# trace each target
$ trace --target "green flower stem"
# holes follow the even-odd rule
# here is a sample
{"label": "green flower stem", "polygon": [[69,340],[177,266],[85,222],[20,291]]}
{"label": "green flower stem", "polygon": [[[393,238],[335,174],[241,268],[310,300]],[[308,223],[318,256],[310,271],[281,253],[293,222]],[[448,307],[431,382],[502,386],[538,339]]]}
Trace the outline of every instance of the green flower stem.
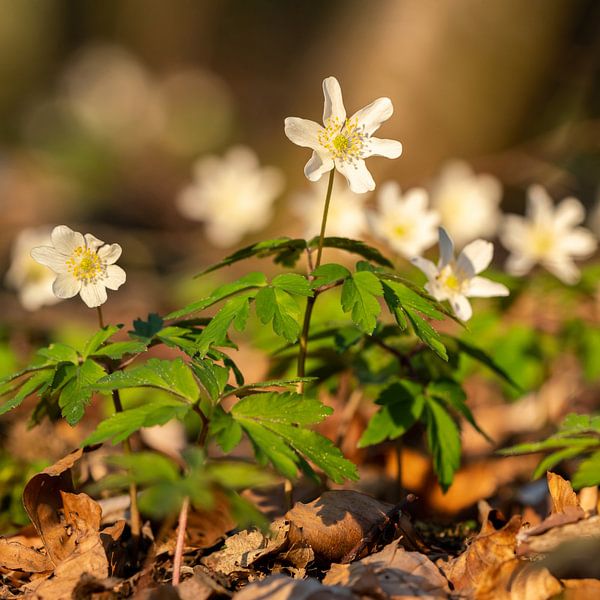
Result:
{"label": "green flower stem", "polygon": [[[140,536],[141,530],[141,521],[137,499],[137,484],[132,482],[129,487],[131,523],[131,531],[133,539],[136,543]],[[113,405],[117,413],[123,412],[123,408],[119,392],[116,388],[112,393]],[[132,450],[129,438],[123,440],[123,446],[125,454],[131,454]],[[97,311],[100,328],[104,328],[104,321],[101,306],[97,306]],[[109,373],[112,371],[108,368]]]}
{"label": "green flower stem", "polygon": [[[305,377],[305,366],[308,348],[308,338],[312,313],[318,294],[316,290],[313,296],[308,298],[306,305],[303,326],[299,341],[299,350],[297,366],[297,377]],[[313,269],[316,269],[320,266],[326,227],[327,219],[332,192],[334,179],[335,169],[331,169],[330,173],[323,214],[316,261]],[[304,388],[304,382],[299,383],[299,392],[303,394]]]}

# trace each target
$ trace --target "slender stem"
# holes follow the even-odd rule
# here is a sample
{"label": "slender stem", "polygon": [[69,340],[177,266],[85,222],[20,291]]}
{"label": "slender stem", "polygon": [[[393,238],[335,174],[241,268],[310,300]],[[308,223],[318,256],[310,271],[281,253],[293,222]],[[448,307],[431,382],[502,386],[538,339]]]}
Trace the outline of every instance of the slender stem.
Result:
{"label": "slender stem", "polygon": [[[131,523],[131,530],[132,536],[136,544],[139,539],[141,531],[141,522],[137,499],[137,484],[132,482],[129,487]],[[123,412],[123,408],[119,392],[116,388],[112,393],[113,405],[117,413]],[[123,441],[123,446],[125,454],[131,454],[132,450],[129,437]],[[97,306],[97,312],[100,328],[104,328],[104,320],[101,306]],[[113,370],[109,367],[108,369],[109,373]]]}
{"label": "slender stem", "polygon": [[184,497],[179,515],[177,536],[173,567],[172,586],[178,586],[180,581],[180,573],[183,560],[183,552],[190,502],[188,497]]}
{"label": "slender stem", "polygon": [[[308,338],[312,313],[318,293],[316,290],[313,296],[307,299],[302,330],[299,340],[299,350],[297,366],[297,377],[305,377],[305,366],[308,349]],[[335,169],[332,169],[330,173],[323,214],[316,261],[313,268],[309,255],[309,267],[312,271],[320,266],[326,227],[327,219],[332,193],[334,179]],[[304,382],[299,383],[299,392],[303,394],[304,388]]]}

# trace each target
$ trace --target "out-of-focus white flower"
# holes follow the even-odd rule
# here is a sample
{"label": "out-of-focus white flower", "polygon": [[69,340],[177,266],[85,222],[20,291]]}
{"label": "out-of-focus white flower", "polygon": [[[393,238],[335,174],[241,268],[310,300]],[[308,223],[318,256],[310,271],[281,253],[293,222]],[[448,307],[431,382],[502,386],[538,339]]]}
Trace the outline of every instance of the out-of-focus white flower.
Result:
{"label": "out-of-focus white flower", "polygon": [[394,182],[386,182],[382,186],[378,196],[378,212],[368,211],[368,221],[375,236],[384,241],[395,251],[408,258],[419,255],[436,242],[438,237],[437,228],[440,218],[438,213],[427,209],[428,198],[427,193],[424,189],[418,188],[411,189],[402,194],[399,185]]}
{"label": "out-of-focus white flower", "polygon": [[434,182],[431,191],[431,206],[439,212],[442,225],[452,237],[456,244],[460,246],[478,237],[491,237],[495,235],[500,221],[499,205],[502,194],[502,187],[500,183],[495,177],[485,174],[475,174],[469,164],[461,161],[454,161],[447,164]]}
{"label": "out-of-focus white flower", "polygon": [[31,251],[34,246],[49,244],[51,239],[51,229],[46,227],[28,228],[21,231],[13,243],[11,257],[11,263],[5,279],[8,285],[17,291],[19,301],[24,308],[31,311],[36,310],[45,305],[53,305],[61,300],[53,294],[52,286],[55,276],[52,272],[34,260],[31,256]]}
{"label": "out-of-focus white flower", "polygon": [[107,301],[106,288],[116,290],[126,281],[126,273],[122,268],[114,264],[123,252],[119,244],[106,244],[89,233],[84,235],[63,225],[54,228],[51,234],[51,246],[41,246],[31,249],[31,255],[35,261],[50,268],[56,275],[52,288],[55,295],[59,298],[70,298],[79,293],[86,305],[91,308],[97,307]]}
{"label": "out-of-focus white flower", "polygon": [[[367,228],[367,221],[364,206],[364,196],[355,194],[347,187],[337,187],[334,183],[327,219],[327,235],[355,239],[360,239],[364,234]],[[327,188],[327,181],[323,180],[311,186],[310,191],[296,193],[292,199],[292,211],[305,222],[305,238],[311,238],[320,234],[321,225]]]}
{"label": "out-of-focus white flower", "polygon": [[311,181],[318,181],[323,174],[335,168],[346,178],[353,193],[363,193],[375,189],[375,183],[363,160],[371,156],[383,156],[389,158],[398,158],[402,151],[402,145],[397,141],[372,137],[372,134],[394,113],[391,99],[383,97],[376,100],[347,119],[340,84],[335,77],[328,77],[322,82],[325,100],[323,118],[324,127],[313,121],[295,117],[285,118],[285,134],[295,144],[312,149],[313,153],[304,170],[306,177]]}
{"label": "out-of-focus white flower", "polygon": [[415,257],[410,261],[421,270],[429,278],[425,288],[433,297],[440,301],[448,300],[456,316],[465,322],[472,317],[472,308],[467,297],[486,297],[505,296],[509,295],[509,290],[503,285],[477,275],[488,267],[493,257],[493,247],[492,243],[479,239],[472,242],[465,247],[455,260],[454,255],[454,245],[450,237],[443,227],[439,227],[439,236],[440,256],[437,266],[432,262],[422,257]]}
{"label": "out-of-focus white flower", "polygon": [[539,185],[532,185],[528,190],[526,217],[508,215],[504,218],[500,238],[503,244],[511,253],[506,264],[507,271],[514,275],[524,275],[538,262],[565,283],[572,284],[578,281],[580,274],[572,258],[584,258],[591,255],[595,250],[597,243],[592,233],[583,227],[576,227],[585,220],[585,209],[577,199],[570,197],[563,200],[555,207],[551,198],[545,189]]}
{"label": "out-of-focus white flower", "polygon": [[284,179],[279,169],[272,167],[260,167],[258,159],[254,152],[246,147],[238,146],[229,150],[223,158],[212,156],[199,159],[194,166],[194,182],[182,191],[177,200],[177,206],[183,216],[204,222],[207,236],[215,246],[226,247],[237,244],[246,234],[260,230],[268,224],[272,217],[274,200],[283,189]]}
{"label": "out-of-focus white flower", "polygon": [[595,234],[596,238],[600,238],[600,186],[596,193],[596,200],[594,206],[590,212],[588,224],[593,233]]}

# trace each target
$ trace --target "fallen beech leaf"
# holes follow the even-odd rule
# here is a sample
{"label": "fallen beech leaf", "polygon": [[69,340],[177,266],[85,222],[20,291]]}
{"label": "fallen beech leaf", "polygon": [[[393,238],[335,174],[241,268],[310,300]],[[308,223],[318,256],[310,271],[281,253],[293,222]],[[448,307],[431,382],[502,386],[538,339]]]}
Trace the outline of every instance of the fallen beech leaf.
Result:
{"label": "fallen beech leaf", "polygon": [[33,548],[16,541],[12,541],[8,539],[0,538],[0,566],[12,570],[20,570],[31,573],[50,571],[55,567],[47,554],[45,554]]}
{"label": "fallen beech leaf", "polygon": [[569,580],[561,580],[564,587],[563,595],[561,596],[561,600],[597,600],[600,596],[600,581],[597,579],[573,579]]}
{"label": "fallen beech leaf", "polygon": [[350,590],[339,587],[324,586],[315,579],[308,579],[300,580],[280,575],[273,575],[260,582],[250,584],[232,596],[233,600],[321,600],[358,599]]}
{"label": "fallen beech leaf", "polygon": [[365,494],[353,491],[341,490],[324,492],[319,498],[307,504],[297,503],[285,516],[290,522],[289,540],[292,544],[308,546],[312,548],[317,559],[329,562],[339,562],[358,546],[373,529],[388,520],[388,514],[394,509],[394,505],[381,502]]}
{"label": "fallen beech leaf", "polygon": [[496,529],[492,522],[498,511],[491,511],[484,519],[481,530],[472,540],[466,550],[459,556],[448,563],[440,565],[442,569],[457,591],[466,592],[471,592],[475,589],[492,574],[499,565],[515,558],[515,552],[516,536],[521,527],[521,517],[515,515],[501,529]]}
{"label": "fallen beech leaf", "polygon": [[230,595],[228,591],[211,577],[201,565],[197,565],[193,570],[193,576],[182,582],[177,588],[180,600],[205,600],[215,594],[222,596]]}
{"label": "fallen beech leaf", "polygon": [[324,585],[341,585],[347,587],[360,596],[378,591],[378,597],[393,599],[408,598],[446,599],[450,597],[448,582],[431,560],[423,553],[406,551],[398,542],[393,542],[379,552],[351,564],[333,564],[323,580]]}
{"label": "fallen beech leaf", "polygon": [[559,475],[549,471],[547,473],[547,479],[549,491],[552,503],[551,513],[555,513],[564,512],[567,507],[580,507],[577,496],[570,483]]}

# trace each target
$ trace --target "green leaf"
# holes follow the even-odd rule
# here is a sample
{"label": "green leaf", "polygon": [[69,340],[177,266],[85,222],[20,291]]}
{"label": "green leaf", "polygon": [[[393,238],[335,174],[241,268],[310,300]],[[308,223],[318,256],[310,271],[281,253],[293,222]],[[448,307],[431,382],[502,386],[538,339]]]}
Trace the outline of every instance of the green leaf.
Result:
{"label": "green leaf", "polygon": [[594,486],[600,485],[600,451],[598,451],[582,462],[573,477],[572,482],[574,488],[579,489],[583,487]]}
{"label": "green leaf", "polygon": [[84,414],[85,408],[91,400],[93,394],[93,390],[90,386],[95,383],[106,374],[105,370],[92,359],[87,359],[80,365],[69,368],[68,382],[64,385],[59,398],[59,406],[61,407],[63,416],[69,424],[73,426],[79,422]]}
{"label": "green leaf", "polygon": [[178,318],[203,310],[228,297],[242,291],[250,289],[263,287],[268,284],[266,277],[263,273],[257,272],[252,272],[237,280],[219,287],[209,296],[199,300],[179,310],[170,313],[164,318],[169,319]]}
{"label": "green leaf", "polygon": [[273,424],[308,425],[319,423],[334,411],[316,399],[304,397],[294,392],[287,392],[281,393],[271,392],[269,393],[259,393],[247,396],[234,405],[231,412],[235,419],[247,418],[248,419],[255,418],[264,423],[268,422]]}
{"label": "green leaf", "polygon": [[427,298],[417,293],[403,283],[397,281],[389,280],[382,283],[384,291],[393,295],[400,306],[415,310],[428,317],[439,320],[443,319],[445,315],[441,308],[441,304],[432,298]]}
{"label": "green leaf", "polygon": [[404,307],[404,311],[410,322],[416,335],[436,354],[441,358],[446,361],[448,360],[447,350],[441,340],[440,336],[434,328],[417,313]]}
{"label": "green leaf", "polygon": [[394,383],[381,392],[376,402],[383,407],[373,416],[358,443],[358,447],[365,447],[379,443],[386,439],[396,439],[408,431],[421,416],[425,403],[422,386],[411,381],[403,380]]}
{"label": "green leaf", "polygon": [[427,442],[433,457],[433,465],[440,485],[445,493],[451,484],[455,473],[460,466],[461,446],[460,433],[456,424],[450,415],[438,401],[428,398],[426,403],[428,416],[427,421]]}
{"label": "green leaf", "polygon": [[54,363],[67,362],[75,364],[79,363],[79,356],[76,350],[70,346],[60,343],[52,343],[49,347],[40,349],[36,353],[49,361]]}
{"label": "green leaf", "polygon": [[302,296],[304,297],[313,296],[313,292],[307,279],[301,275],[292,273],[285,273],[277,276],[271,281],[271,286],[277,289],[280,289],[290,294]]}
{"label": "green leaf", "polygon": [[544,475],[556,465],[564,460],[576,457],[583,451],[580,447],[569,447],[553,452],[540,461],[533,474],[531,479],[536,479]]}
{"label": "green leaf", "polygon": [[4,414],[9,411],[17,407],[31,394],[37,391],[41,395],[51,384],[54,377],[54,369],[45,369],[36,372],[20,384],[20,389],[15,395],[0,407],[0,415]]}
{"label": "green leaf", "polygon": [[128,332],[130,336],[139,339],[147,344],[149,344],[155,334],[161,330],[163,326],[163,320],[157,313],[150,313],[146,321],[139,319],[134,320],[133,325],[133,330]]}
{"label": "green leaf", "polygon": [[433,381],[428,384],[426,391],[429,396],[442,401],[447,405],[454,409],[474,427],[488,442],[493,443],[493,441],[478,425],[470,409],[466,404],[467,396],[460,384],[448,379]]}
{"label": "green leaf", "polygon": [[196,376],[199,380],[213,402],[215,402],[223,392],[227,383],[229,373],[228,369],[216,364],[211,359],[198,359],[192,362],[191,367]]}
{"label": "green leaf", "polygon": [[381,296],[383,292],[381,284],[375,275],[368,271],[361,271],[353,274],[352,277],[345,280],[342,289],[341,301],[344,312],[351,312],[351,317],[354,323],[365,333],[372,333],[375,328],[377,317],[381,311],[381,307],[376,296]]}
{"label": "green leaf", "polygon": [[243,330],[248,312],[249,299],[255,296],[257,292],[249,291],[228,300],[212,319],[202,332],[198,339],[198,352],[201,357],[204,357],[212,345],[222,346],[227,345],[227,332],[231,324],[234,323],[239,331]]}
{"label": "green leaf", "polygon": [[164,402],[155,402],[114,414],[100,423],[94,432],[84,440],[81,445],[86,446],[110,440],[115,444],[127,439],[130,435],[143,427],[150,427],[158,425],[163,425],[174,418],[183,419],[190,410],[189,406],[174,402],[170,403]]}
{"label": "green leaf", "polygon": [[93,389],[100,391],[110,391],[116,389],[140,387],[153,387],[169,392],[189,402],[193,403],[197,401],[199,394],[198,386],[190,368],[182,359],[178,358],[174,360],[162,360],[154,358],[147,361],[144,365],[124,371],[118,371],[102,378],[94,384]]}
{"label": "green leaf", "polygon": [[209,435],[213,437],[224,452],[229,453],[239,444],[242,438],[242,429],[239,423],[232,417],[230,413],[225,412],[221,406],[217,406],[211,418],[209,425]]}
{"label": "green leaf", "polygon": [[112,359],[119,359],[128,354],[132,355],[134,354],[138,354],[147,350],[147,346],[145,342],[127,341],[121,341],[105,345],[105,346],[90,353],[91,356],[105,356]]}
{"label": "green leaf", "polygon": [[246,259],[255,256],[262,258],[275,255],[275,261],[288,266],[293,266],[297,260],[301,252],[307,248],[306,240],[300,239],[292,239],[288,237],[281,237],[275,239],[267,240],[256,243],[241,249],[230,255],[218,263],[209,267],[196,275],[198,277],[224,267]]}
{"label": "green leaf", "polygon": [[267,287],[260,290],[256,295],[255,304],[256,313],[262,323],[265,324],[272,322],[273,331],[279,336],[291,343],[295,342],[299,335],[301,328],[300,320],[302,315],[302,312],[297,302],[291,294],[281,289],[277,288]]}
{"label": "green leaf", "polygon": [[82,357],[84,360],[87,358],[100,348],[103,344],[120,330],[121,326],[108,325],[102,328],[98,331],[90,338],[87,341],[84,346],[82,353]]}
{"label": "green leaf", "polygon": [[556,435],[542,441],[518,444],[511,447],[506,448],[496,451],[502,455],[515,455],[535,453],[543,451],[569,447],[578,447],[581,453],[588,448],[598,445],[598,440],[593,438],[573,437],[560,437]]}
{"label": "green leaf", "polygon": [[[393,268],[393,264],[375,248],[364,243],[364,242],[347,238],[337,237],[326,237],[323,241],[323,247],[334,248],[342,250],[361,256],[366,259],[377,264],[388,267]],[[318,236],[310,240],[309,244],[310,248],[318,248],[319,238]]]}
{"label": "green leaf", "polygon": [[339,281],[342,281],[351,276],[351,272],[344,266],[334,263],[329,263],[320,266],[313,271],[312,275],[314,278],[311,284],[313,289]]}
{"label": "green leaf", "polygon": [[235,395],[240,396],[245,395],[247,391],[271,387],[289,387],[294,386],[299,383],[311,383],[319,379],[316,377],[293,377],[295,378],[276,379],[248,384],[230,390],[227,395]]}

